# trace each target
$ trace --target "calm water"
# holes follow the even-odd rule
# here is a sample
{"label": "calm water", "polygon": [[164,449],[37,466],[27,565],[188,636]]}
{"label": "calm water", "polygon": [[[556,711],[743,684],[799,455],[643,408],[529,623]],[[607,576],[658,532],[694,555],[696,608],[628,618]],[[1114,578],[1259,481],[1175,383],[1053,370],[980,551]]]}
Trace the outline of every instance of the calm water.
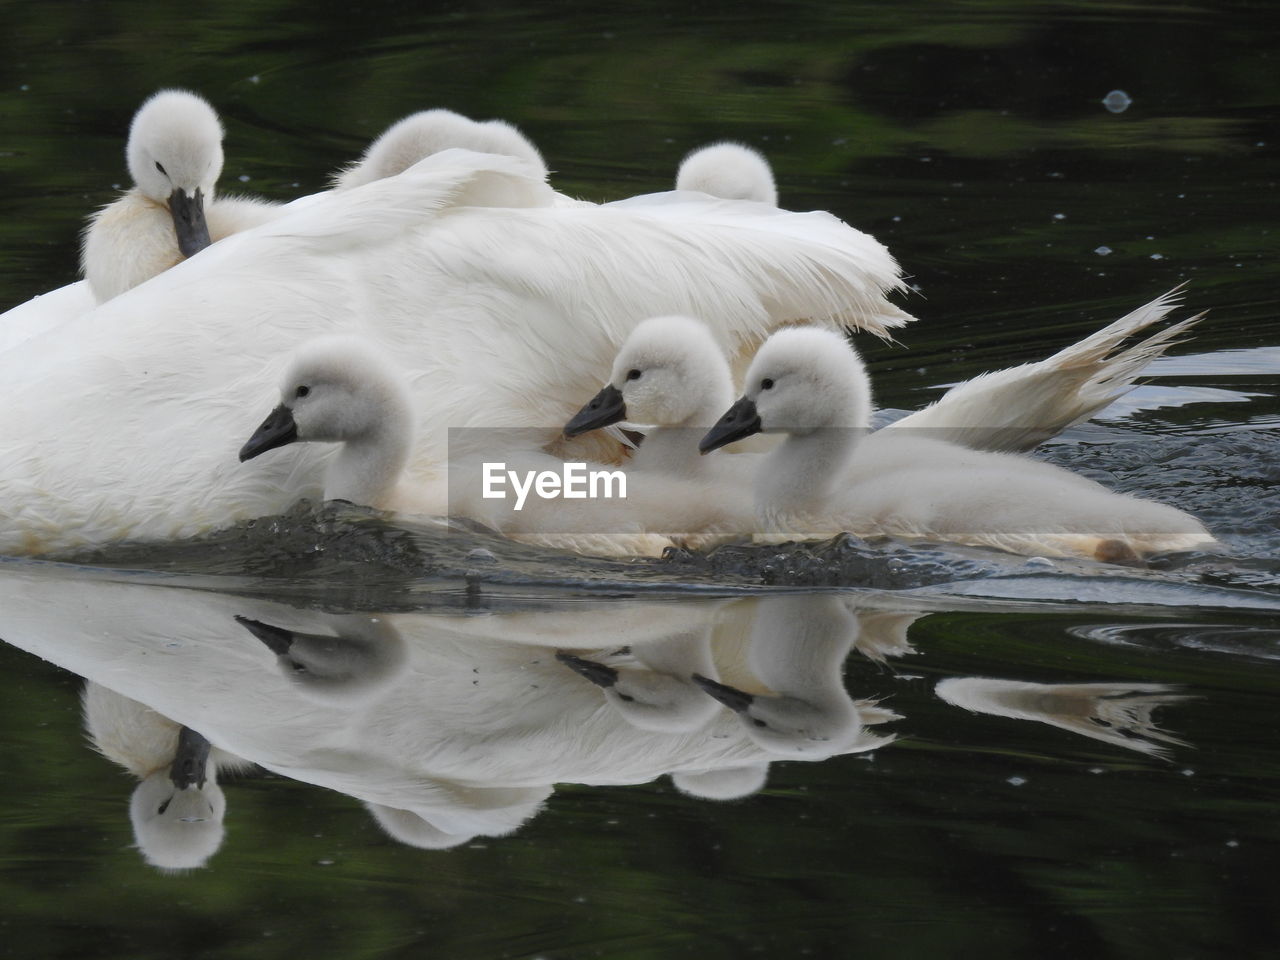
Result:
{"label": "calm water", "polygon": [[[190,15],[119,3],[0,6],[0,308],[74,279],[78,225],[123,183],[123,133],[140,99],[163,85],[199,89],[221,110],[228,133],[224,188],[283,200],[315,190],[396,117],[434,105],[517,122],[542,148],[563,191],[599,201],[665,188],[688,149],[724,137],[755,144],[775,163],[784,207],[829,210],[886,241],[912,278],[915,325],[893,346],[861,341],[883,407],[910,410],[979,371],[1043,357],[1184,280],[1188,310],[1211,314],[1130,398],[1037,454],[1126,490],[1174,502],[1202,517],[1230,549],[1142,570],[1037,562],[974,550],[835,543],[625,563],[572,558],[337,508],[295,513],[186,544],[119,547],[59,563],[0,562],[4,732],[0,734],[0,954],[18,957],[558,957],[1269,956],[1276,940],[1280,562],[1276,376],[1280,355],[1276,244],[1276,17],[1259,5],[964,4],[657,6],[620,16],[613,8],[490,5],[423,14],[410,5],[234,4]],[[257,766],[223,776],[225,837],[203,868],[174,874],[149,866],[128,819],[134,779],[88,746],[79,704],[85,678],[189,725]],[[555,657],[563,649],[593,662],[609,693]],[[1101,101],[1118,88],[1132,103],[1114,114]]]}

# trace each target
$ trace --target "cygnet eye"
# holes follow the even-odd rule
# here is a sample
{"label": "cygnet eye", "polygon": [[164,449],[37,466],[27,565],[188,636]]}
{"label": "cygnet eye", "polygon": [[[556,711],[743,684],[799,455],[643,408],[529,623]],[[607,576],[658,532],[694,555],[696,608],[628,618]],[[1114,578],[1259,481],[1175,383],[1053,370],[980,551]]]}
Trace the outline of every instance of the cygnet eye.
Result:
{"label": "cygnet eye", "polygon": [[638,379],[642,376],[642,371],[635,369],[631,369],[626,376],[626,380],[633,381]]}
{"label": "cygnet eye", "polygon": [[165,169],[159,161],[155,161],[155,166],[156,168],[162,175],[167,176],[167,173]]}
{"label": "cygnet eye", "polygon": [[765,390],[773,389],[774,384],[774,380],[771,378],[763,378],[761,382],[761,388]]}
{"label": "cygnet eye", "polygon": [[310,394],[310,387],[306,385],[301,385],[296,388],[295,394],[296,398],[304,398]]}

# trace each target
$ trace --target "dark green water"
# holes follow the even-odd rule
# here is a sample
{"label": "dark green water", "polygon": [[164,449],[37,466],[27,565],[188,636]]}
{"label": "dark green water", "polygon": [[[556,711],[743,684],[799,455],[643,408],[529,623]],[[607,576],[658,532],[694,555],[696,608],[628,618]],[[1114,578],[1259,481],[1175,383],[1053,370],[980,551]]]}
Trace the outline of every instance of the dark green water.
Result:
{"label": "dark green water", "polygon": [[[1271,956],[1276,941],[1278,737],[1277,365],[1277,19],[1266,4],[948,3],[465,7],[260,3],[181,12],[119,2],[0,5],[0,308],[74,279],[79,224],[124,182],[123,135],[136,104],[160,86],[190,86],[214,102],[228,130],[223,188],[282,200],[313,191],[395,118],[434,105],[514,121],[540,145],[560,190],[598,201],[666,188],[686,151],[721,137],[754,144],[775,164],[783,207],[830,210],[889,244],[919,291],[904,305],[922,319],[893,346],[862,342],[882,406],[912,409],[979,371],[1040,358],[1185,280],[1187,309],[1211,315],[1124,407],[1041,451],[1046,458],[1193,511],[1224,536],[1231,556],[1191,558],[1153,572],[1039,565],[989,553],[844,544],[636,564],[569,559],[468,536],[442,538],[338,509],[181,545],[110,550],[64,566],[0,564],[4,723],[0,737],[0,955],[19,957],[550,957]],[[127,818],[133,779],[87,746],[79,711],[80,674],[146,701],[263,766],[224,779],[226,838],[203,869],[170,875],[145,864]],[[801,713],[827,732],[762,747],[739,717],[718,705],[703,727],[655,733],[553,657],[561,645],[639,671],[620,649],[691,631],[726,682],[768,687],[774,646],[823,661],[800,682]],[[429,852],[391,839],[360,802],[461,779],[477,788],[555,789],[515,832]],[[233,616],[343,636],[346,610],[393,623],[407,654],[363,696],[306,691]],[[1098,740],[1042,721],[1091,712],[1066,692],[1035,688],[1021,720],[948,703],[938,683],[976,677],[1039,684],[1166,684],[1153,729]],[[763,788],[731,803],[686,796],[669,775],[698,765],[768,764]],[[853,699],[874,698],[903,718],[868,729],[896,741],[852,754],[840,679]],[[841,586],[848,620],[821,594],[778,602],[739,596],[778,586]],[[889,639],[884,664],[863,652],[879,629]],[[1100,102],[1116,88],[1133,98],[1122,114]]]}

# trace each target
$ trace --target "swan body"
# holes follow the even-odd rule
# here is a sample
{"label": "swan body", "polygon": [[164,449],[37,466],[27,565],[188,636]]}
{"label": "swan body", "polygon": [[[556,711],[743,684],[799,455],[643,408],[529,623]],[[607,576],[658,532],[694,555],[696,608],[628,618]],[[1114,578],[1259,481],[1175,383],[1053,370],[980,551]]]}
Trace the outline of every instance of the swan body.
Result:
{"label": "swan body", "polygon": [[696,149],[683,159],[678,169],[675,185],[676,189],[699,191],[715,197],[749,200],[777,207],[777,190],[771,166],[758,151],[738,143],[722,142]]}
{"label": "swan body", "polygon": [[130,816],[138,846],[149,863],[168,870],[200,867],[222,844],[226,799],[217,782],[217,772],[247,769],[251,763],[209,744],[204,738],[144,705],[95,682],[87,682],[81,695],[87,731],[96,750],[140,780],[130,801]]}
{"label": "swan body", "polygon": [[125,538],[175,538],[282,510],[301,496],[320,496],[331,451],[308,444],[298,456],[261,459],[248,468],[236,463],[235,452],[244,439],[246,405],[267,408],[285,357],[310,337],[341,332],[367,337],[405,368],[416,419],[407,474],[414,483],[440,482],[451,428],[502,427],[524,429],[528,450],[559,452],[560,428],[637,322],[656,313],[699,314],[728,350],[746,351],[777,325],[817,316],[883,333],[910,318],[884,298],[898,283],[897,266],[881,245],[824,213],[796,214],[726,201],[688,200],[632,206],[561,208],[548,205],[549,188],[513,159],[454,150],[433,155],[397,177],[326,195],[253,230],[241,232],[65,325],[61,336],[29,341],[0,356],[7,414],[0,421],[0,552],[36,553]]}
{"label": "swan body", "polygon": [[699,448],[707,452],[726,442],[761,431],[784,433],[785,440],[756,471],[754,483],[758,534],[773,537],[828,535],[842,530],[863,535],[885,535],[991,546],[1019,553],[1127,561],[1154,551],[1189,550],[1215,543],[1200,522],[1172,507],[1111,492],[1098,484],[1055,467],[1008,454],[984,453],[914,437],[882,439],[888,450],[865,437],[871,410],[868,380],[860,359],[839,335],[815,328],[792,328],[775,333],[760,349],[747,372],[744,394],[706,436]]}
{"label": "swan body", "polygon": [[98,304],[87,281],[80,280],[32,298],[0,315],[0,354],[58,327],[63,323],[91,310]]}
{"label": "swan body", "polygon": [[213,193],[223,165],[223,129],[216,113],[206,101],[191,92],[165,89],[148,99],[136,113],[130,127],[126,155],[134,186],[92,217],[83,237],[81,266],[96,300],[103,303],[160,273],[225,236],[273,218],[279,205],[239,198],[215,202]]}

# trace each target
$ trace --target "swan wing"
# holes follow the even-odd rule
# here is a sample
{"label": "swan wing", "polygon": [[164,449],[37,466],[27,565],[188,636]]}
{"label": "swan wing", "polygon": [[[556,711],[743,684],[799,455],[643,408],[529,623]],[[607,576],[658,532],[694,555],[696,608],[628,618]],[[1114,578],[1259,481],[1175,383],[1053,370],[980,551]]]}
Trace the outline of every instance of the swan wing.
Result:
{"label": "swan wing", "polygon": [[1129,391],[1146,367],[1202,318],[1203,314],[1165,327],[1126,348],[1123,344],[1167,317],[1180,300],[1180,287],[1159,297],[1043,361],[987,373],[953,387],[935,403],[892,424],[890,429],[928,429],[949,442],[977,449],[1017,452],[1029,450],[1073,425],[1089,418]]}

